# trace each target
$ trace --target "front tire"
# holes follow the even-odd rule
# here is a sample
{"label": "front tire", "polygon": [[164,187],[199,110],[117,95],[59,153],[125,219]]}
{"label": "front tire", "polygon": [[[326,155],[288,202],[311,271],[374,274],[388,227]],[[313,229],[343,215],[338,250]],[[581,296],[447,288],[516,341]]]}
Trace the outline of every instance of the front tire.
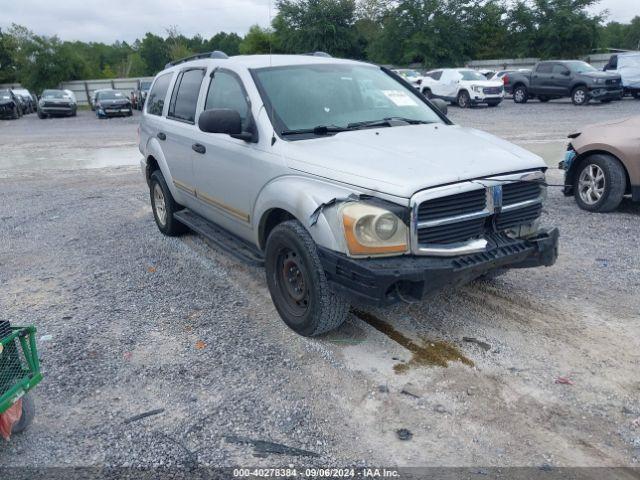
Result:
{"label": "front tire", "polygon": [[151,202],[154,218],[159,230],[164,234],[168,236],[176,236],[183,233],[188,229],[185,225],[181,223],[174,217],[174,213],[183,208],[175,201],[160,170],[157,170],[152,173],[150,180],[150,194]]}
{"label": "front tire", "polygon": [[523,85],[518,85],[513,91],[513,98],[515,103],[520,103],[522,104],[527,103],[529,97],[528,93],[528,89]]}
{"label": "front tire", "polygon": [[464,90],[460,92],[459,93],[457,97],[457,105],[461,108],[466,108],[470,107],[471,103],[470,94],[466,91]]}
{"label": "front tire", "polygon": [[289,220],[277,225],[270,234],[267,240],[265,252],[265,265],[268,287],[274,304],[283,321],[294,331],[303,336],[317,336],[339,327],[345,320],[349,311],[349,304],[343,297],[332,290],[327,280],[317,252],[316,244],[302,224],[295,220]]}
{"label": "front tire", "polygon": [[589,94],[587,88],[584,86],[577,86],[573,91],[571,95],[571,99],[573,104],[577,106],[581,106],[586,105],[589,101]]}
{"label": "front tire", "polygon": [[615,210],[622,201],[626,188],[626,174],[623,166],[616,158],[605,154],[595,154],[586,158],[581,164],[574,178],[574,194],[576,202],[581,209],[594,212],[609,212]]}
{"label": "front tire", "polygon": [[428,99],[434,98],[433,97],[433,95],[430,89],[428,88],[426,88],[422,90],[423,95]]}

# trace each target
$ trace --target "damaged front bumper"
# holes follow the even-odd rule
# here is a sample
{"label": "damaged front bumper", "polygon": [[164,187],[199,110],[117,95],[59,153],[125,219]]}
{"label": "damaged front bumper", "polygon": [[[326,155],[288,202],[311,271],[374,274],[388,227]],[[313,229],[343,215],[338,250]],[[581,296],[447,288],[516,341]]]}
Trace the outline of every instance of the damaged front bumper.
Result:
{"label": "damaged front bumper", "polygon": [[599,100],[619,100],[623,97],[623,92],[622,88],[611,88],[595,86],[589,90],[589,94],[592,99]]}
{"label": "damaged front bumper", "polygon": [[541,231],[534,237],[524,240],[510,238],[502,234],[494,234],[488,237],[489,244],[485,252],[454,257],[403,256],[382,258],[354,259],[327,249],[319,248],[319,255],[328,280],[336,291],[346,296],[355,302],[378,306],[392,305],[404,298],[419,300],[427,293],[447,287],[463,285],[492,270],[507,268],[524,268],[553,265],[557,259],[559,232],[557,228],[547,231]]}

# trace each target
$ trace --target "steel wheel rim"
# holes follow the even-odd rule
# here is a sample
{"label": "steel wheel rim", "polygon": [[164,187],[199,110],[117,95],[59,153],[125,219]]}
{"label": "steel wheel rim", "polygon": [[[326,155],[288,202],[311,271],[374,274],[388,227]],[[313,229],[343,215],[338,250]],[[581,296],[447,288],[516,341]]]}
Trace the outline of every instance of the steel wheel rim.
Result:
{"label": "steel wheel rim", "polygon": [[166,216],[167,216],[165,200],[164,195],[162,189],[159,184],[156,183],[154,186],[153,195],[155,212],[159,222],[163,227],[166,223]]}
{"label": "steel wheel rim", "polygon": [[606,179],[603,171],[597,164],[591,164],[584,168],[580,174],[578,185],[579,194],[582,201],[589,205],[593,205],[599,202],[604,194],[606,186]]}
{"label": "steel wheel rim", "polygon": [[574,97],[575,101],[580,104],[583,103],[586,97],[584,90],[580,89],[575,92]]}
{"label": "steel wheel rim", "polygon": [[309,283],[302,259],[294,250],[286,247],[282,247],[277,255],[276,268],[276,280],[287,311],[292,317],[302,317],[308,312],[310,300]]}

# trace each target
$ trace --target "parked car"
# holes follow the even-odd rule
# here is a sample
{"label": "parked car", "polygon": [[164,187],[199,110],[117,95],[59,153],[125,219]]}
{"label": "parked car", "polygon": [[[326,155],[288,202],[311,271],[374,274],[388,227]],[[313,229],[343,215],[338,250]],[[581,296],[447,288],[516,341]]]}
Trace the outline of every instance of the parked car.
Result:
{"label": "parked car", "polygon": [[17,97],[11,89],[0,89],[0,118],[4,118],[17,119],[22,116],[21,104]]}
{"label": "parked car", "polygon": [[38,103],[38,116],[40,119],[44,119],[50,116],[76,116],[77,112],[77,104],[66,94],[64,90],[48,89],[43,91],[43,92]]}
{"label": "parked car", "polygon": [[98,118],[106,118],[116,116],[132,116],[132,105],[130,99],[123,92],[115,90],[100,90],[95,97],[95,110]]}
{"label": "parked car", "polygon": [[615,120],[608,123],[589,126],[569,135],[570,140],[564,160],[560,164],[560,168],[565,169],[565,183],[564,194],[568,196],[573,195],[579,207],[585,210],[599,212],[607,212],[617,209],[625,194],[630,194],[634,202],[640,202],[640,150],[638,143],[640,128],[640,115],[622,120]]}
{"label": "parked car", "polygon": [[504,90],[502,81],[494,80],[489,80],[477,71],[469,69],[440,69],[427,72],[422,87],[423,94],[429,98],[439,98],[457,105],[461,108],[465,108],[485,103],[490,107],[494,107],[500,104],[504,97]]}
{"label": "parked car", "polygon": [[151,81],[141,81],[139,89],[134,91],[132,97],[132,102],[135,97],[135,103],[134,108],[141,111],[143,108],[151,85]]}
{"label": "parked car", "polygon": [[582,61],[572,60],[570,61],[545,61],[537,63],[532,72],[512,72],[509,76],[509,81],[513,89],[513,98],[516,103],[525,103],[532,98],[537,98],[542,102],[546,102],[552,99],[570,97],[574,105],[585,105],[592,99],[607,102],[620,99],[622,94],[621,75],[599,71],[589,64]]}
{"label": "parked car", "polygon": [[75,103],[77,104],[77,100],[76,96],[74,92],[68,89],[64,89],[65,94]]}
{"label": "parked car", "polygon": [[22,102],[23,110],[23,114],[33,113],[37,111],[37,103],[34,96],[27,90],[22,88],[18,89],[13,89],[13,93],[21,98]]}
{"label": "parked car", "polygon": [[242,257],[265,266],[268,287],[277,310],[286,324],[301,335],[314,336],[338,327],[348,315],[351,301],[381,306],[420,299],[428,291],[463,284],[496,269],[553,265],[557,256],[558,230],[540,229],[546,165],[540,157],[489,134],[453,124],[434,104],[422,95],[390,70],[361,62],[310,55],[263,55],[231,57],[216,52],[171,63],[155,77],[140,124],[141,169],[149,187],[153,215],[161,233],[178,236],[187,226]]}
{"label": "parked car", "polygon": [[624,53],[612,55],[604,68],[604,71],[619,73],[621,77],[624,94],[631,95],[636,99],[640,99],[640,52],[626,52]]}
{"label": "parked car", "polygon": [[419,89],[422,82],[423,75],[419,72],[415,70],[411,69],[393,69],[393,71],[402,77],[407,81],[412,84],[413,88]]}

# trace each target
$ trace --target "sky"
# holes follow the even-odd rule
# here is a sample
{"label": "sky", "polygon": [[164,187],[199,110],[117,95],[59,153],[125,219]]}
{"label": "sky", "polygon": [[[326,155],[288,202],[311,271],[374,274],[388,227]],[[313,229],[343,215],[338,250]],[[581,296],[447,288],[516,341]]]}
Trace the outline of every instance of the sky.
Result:
{"label": "sky", "polygon": [[[235,32],[243,36],[253,24],[269,26],[270,0],[264,0],[56,0],[0,0],[0,28],[6,28],[13,23],[23,25],[38,34],[55,35],[65,40],[95,41],[109,43],[119,40],[130,42],[142,37],[148,31],[165,36],[167,27],[175,25],[181,33],[189,37],[199,33],[205,38],[209,38],[219,31]],[[595,14],[605,9],[609,10],[609,19],[627,23],[636,15],[640,15],[640,0],[601,0],[599,5],[590,9]]]}

